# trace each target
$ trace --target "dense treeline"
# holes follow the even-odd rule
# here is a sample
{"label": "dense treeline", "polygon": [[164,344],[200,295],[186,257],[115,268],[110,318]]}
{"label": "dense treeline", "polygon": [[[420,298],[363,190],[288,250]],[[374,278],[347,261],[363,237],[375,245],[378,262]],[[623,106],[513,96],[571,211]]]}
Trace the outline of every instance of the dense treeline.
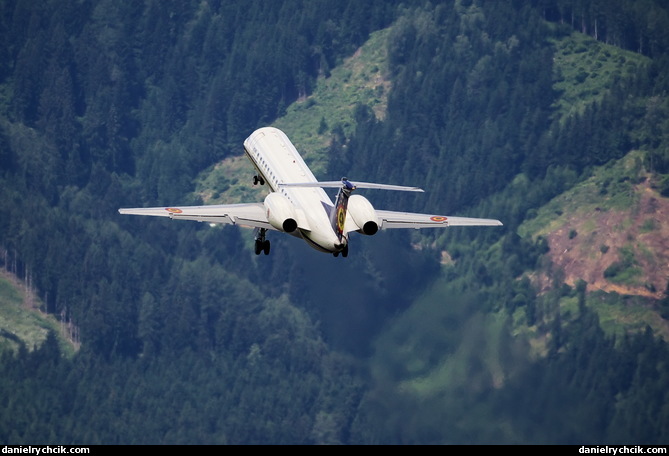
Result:
{"label": "dense treeline", "polygon": [[[549,38],[569,34],[568,27],[552,32],[528,4],[515,8],[506,2],[484,2],[467,7],[457,3],[414,9],[399,19],[389,40],[389,59],[395,85],[389,101],[389,113],[386,122],[377,122],[373,116],[360,108],[358,132],[350,142],[347,157],[372,174],[399,182],[408,181],[407,176],[421,176],[431,190],[429,197],[415,201],[432,209],[448,204],[442,211],[455,212],[501,190],[521,172],[533,179],[543,179],[555,174],[555,167],[568,168],[578,173],[624,155],[632,148],[646,149],[653,170],[666,173],[668,159],[665,134],[669,107],[667,100],[666,56],[659,57],[647,71],[640,70],[635,80],[619,81],[603,99],[561,122],[556,122],[553,59]],[[563,187],[555,185],[556,194]]]}
{"label": "dense treeline", "polygon": [[[389,40],[389,59],[395,85],[389,100],[389,114],[386,122],[374,122],[372,117],[360,127],[351,147],[351,156],[359,150],[367,151],[360,159],[369,172],[400,182],[407,180],[406,176],[419,176],[432,191],[423,203],[433,210],[456,212],[501,189],[523,168],[523,164],[538,148],[539,132],[545,131],[549,124],[550,106],[553,101],[551,51],[545,44],[546,27],[530,7],[516,9],[506,2],[493,2],[465,7],[464,2],[417,9],[400,17]],[[412,157],[397,167],[394,157]]]}
{"label": "dense treeline", "polygon": [[596,0],[592,1],[576,0],[545,0],[537,2],[545,19],[567,24],[572,28],[601,41],[623,48],[654,57],[664,56],[669,48],[669,33],[666,28],[666,24],[669,19],[669,11],[665,3],[652,0],[622,0],[606,1]]}
{"label": "dense treeline", "polygon": [[[192,351],[174,352],[168,357],[147,357],[139,360],[117,359],[110,363],[90,354],[81,354],[73,361],[60,359],[54,339],[49,338],[41,348],[31,353],[23,351],[16,357],[3,353],[1,372],[2,410],[0,420],[0,434],[5,442],[85,442],[91,444],[189,444],[203,442],[214,444],[242,444],[252,442],[260,444],[316,443],[331,444],[344,442],[346,421],[355,411],[361,387],[345,366],[346,360],[324,356],[325,346],[315,343],[312,347],[305,334],[292,341],[289,347],[282,346],[278,338],[270,342],[273,350],[266,350],[267,346],[254,345],[242,357],[229,352],[210,353],[204,357]],[[292,366],[283,353],[287,347],[300,360]]]}
{"label": "dense treeline", "polygon": [[15,159],[24,162],[15,164],[24,173],[37,174],[36,170],[24,169],[36,162],[43,166],[30,184],[44,189],[53,201],[57,184],[85,186],[98,164],[107,173],[131,173],[140,176],[146,198],[184,195],[195,173],[228,154],[238,151],[246,132],[275,118],[287,104],[308,93],[314,77],[326,73],[342,56],[352,52],[371,31],[388,24],[391,18],[390,7],[381,2],[366,2],[363,8],[348,2],[192,2],[150,2],[127,4],[108,2],[65,3],[48,1],[39,6],[20,1],[3,3],[3,16],[8,24],[4,32],[11,74],[10,118],[45,135],[50,149],[29,161],[22,154]]}
{"label": "dense treeline", "polygon": [[[371,30],[388,25],[393,17],[392,5],[381,2],[282,2],[55,2],[8,1],[0,5],[3,43],[1,153],[1,243],[7,268],[21,276],[31,275],[48,311],[79,325],[82,350],[73,361],[59,359],[48,339],[43,351],[18,354],[19,371],[3,376],[3,441],[176,442],[337,442],[355,405],[339,393],[355,398],[358,380],[349,378],[346,360],[336,361],[307,313],[294,305],[287,279],[290,273],[280,260],[254,264],[238,230],[204,230],[199,226],[177,226],[117,219],[117,207],[164,201],[184,201],[196,173],[229,154],[238,154],[241,141],[252,129],[269,122],[298,97],[308,93],[314,80],[359,46]],[[184,400],[185,393],[194,396],[189,405]],[[207,391],[206,382],[221,391]],[[265,283],[285,284],[270,289]]]}
{"label": "dense treeline", "polygon": [[[549,38],[568,36],[569,27],[552,28],[538,17],[535,10],[524,4],[515,8],[505,2],[459,2],[413,9],[398,20],[389,39],[389,57],[394,85],[385,122],[379,122],[362,108],[358,111],[359,129],[348,145],[347,158],[367,167],[368,173],[402,182],[420,174],[432,191],[426,207],[454,212],[485,199],[478,214],[499,216],[511,228],[522,222],[533,210],[589,173],[590,168],[621,157],[634,148],[645,151],[648,170],[666,173],[668,109],[666,84],[667,64],[661,47],[655,47],[656,58],[647,69],[641,67],[633,79],[617,82],[600,100],[565,118],[556,114],[553,59]],[[666,378],[666,345],[647,334],[623,340],[616,348],[616,339],[604,335],[595,316],[584,308],[575,321],[560,312],[558,302],[561,293],[578,293],[566,289],[540,298],[527,281],[517,281],[522,271],[536,267],[547,246],[540,238],[535,245],[509,231],[502,236],[501,251],[483,255],[487,239],[500,233],[467,231],[444,235],[443,242],[456,265],[448,277],[451,284],[427,310],[418,306],[432,321],[417,317],[411,310],[380,336],[372,362],[372,384],[363,401],[353,439],[358,442],[431,443],[505,442],[582,443],[592,440],[625,442],[637,435],[648,443],[666,440],[665,413],[657,408],[635,421],[642,411],[641,398],[653,403],[664,403],[666,394],[657,377]],[[549,355],[530,364],[527,350],[498,334],[489,343],[491,319],[484,314],[500,310],[511,318],[520,308],[525,321],[551,337]],[[464,247],[463,241],[471,236],[478,236],[477,247]],[[497,350],[497,364],[489,360],[489,350]],[[483,386],[503,382],[505,387]],[[453,326],[454,320],[467,330]]]}
{"label": "dense treeline", "polygon": [[[668,348],[648,333],[617,340],[606,337],[585,305],[574,320],[556,310],[557,293],[541,297],[520,274],[538,264],[547,245],[520,238],[512,230],[534,209],[587,174],[589,169],[638,148],[645,151],[649,170],[669,172],[666,45],[659,24],[668,25],[661,2],[647,2],[657,13],[652,26],[631,14],[614,26],[609,6],[599,2],[498,2],[276,1],[137,2],[9,0],[0,4],[0,230],[1,266],[31,277],[48,311],[79,325],[82,347],[72,360],[62,357],[51,335],[40,349],[0,357],[0,435],[6,443],[425,443],[470,442],[569,443],[611,439],[624,443],[664,443],[667,429],[665,404]],[[197,172],[239,151],[242,139],[256,127],[270,123],[364,41],[370,32],[392,24],[388,47],[391,89],[386,120],[378,122],[364,105],[356,109],[357,132],[347,139],[334,129],[332,173],[352,171],[379,181],[421,184],[431,189],[426,198],[392,201],[444,214],[466,210],[504,219],[508,231],[458,231],[437,234],[435,246],[447,248],[456,267],[440,270],[433,249],[413,249],[407,233],[388,233],[354,244],[356,252],[343,267],[288,239],[277,239],[272,256],[257,260],[246,246],[250,237],[236,229],[116,217],[119,206],[198,202],[190,195]],[[649,55],[654,61],[631,81],[620,81],[600,102],[562,121],[555,117],[551,39],[563,36],[577,23],[599,39]],[[465,356],[465,385],[452,374],[429,401],[402,388],[416,375],[444,362],[443,355]],[[496,324],[494,342],[486,341],[489,322],[517,311],[553,341],[548,356],[532,361],[521,337],[512,337],[510,323]],[[422,304],[411,301],[439,273],[447,274],[449,288]],[[491,374],[487,351],[497,353],[499,377]],[[585,299],[584,289],[554,291]],[[551,28],[544,19],[567,24]],[[401,343],[419,339],[409,350]]]}
{"label": "dense treeline", "polygon": [[[389,336],[379,341],[390,344],[374,362],[374,369],[384,375],[366,394],[354,428],[353,441],[401,444],[498,444],[502,442],[514,444],[585,444],[594,441],[622,444],[637,440],[646,444],[662,444],[666,439],[666,414],[667,348],[665,342],[654,339],[650,331],[620,340],[605,336],[595,315],[585,307],[553,341],[549,355],[533,362],[527,362],[526,348],[507,336],[492,335],[486,330],[485,317],[477,307],[486,299],[477,294],[457,295],[456,289],[448,289],[455,297],[447,302],[452,309],[432,308],[431,317],[439,316],[444,322],[424,326],[421,356],[438,361],[433,366],[441,364],[451,374],[438,386],[416,379],[391,338],[407,338],[400,325],[396,325]],[[488,346],[498,344],[500,366],[490,367],[484,351],[475,349],[473,344]],[[449,352],[454,359],[463,355],[467,358],[462,372],[442,353]],[[446,322],[456,314],[463,328],[456,328]],[[549,310],[548,301],[537,303],[540,309]],[[492,343],[487,339],[491,337],[501,337]],[[493,388],[486,385],[504,383]]]}
{"label": "dense treeline", "polygon": [[[385,26],[391,17],[384,2],[370,3],[362,9],[344,3],[310,2],[305,9],[302,2],[265,3],[214,2],[195,4],[152,2],[131,5],[102,1],[79,5],[45,1],[39,8],[28,2],[5,2],[3,15],[9,23],[5,33],[12,70],[5,82],[12,93],[3,127],[4,144],[3,171],[11,185],[3,186],[4,249],[19,252],[20,261],[30,268],[51,312],[60,313],[66,308],[82,325],[98,311],[97,306],[113,298],[135,320],[144,290],[158,297],[162,292],[149,283],[167,282],[171,272],[169,247],[179,235],[187,239],[195,228],[171,228],[160,234],[151,233],[144,224],[124,221],[137,237],[164,239],[166,251],[148,241],[144,245],[116,226],[116,207],[163,201],[182,201],[196,173],[228,154],[237,153],[246,133],[276,117],[283,107],[309,90],[310,81],[360,44],[372,27]],[[119,330],[136,335],[136,322],[119,319]],[[82,271],[66,266],[82,262]],[[123,336],[123,344],[135,345],[130,338]],[[322,16],[333,18],[327,21],[315,20]],[[50,238],[46,250],[40,243]],[[34,228],[22,230],[21,223]],[[94,331],[96,339],[105,332]]]}

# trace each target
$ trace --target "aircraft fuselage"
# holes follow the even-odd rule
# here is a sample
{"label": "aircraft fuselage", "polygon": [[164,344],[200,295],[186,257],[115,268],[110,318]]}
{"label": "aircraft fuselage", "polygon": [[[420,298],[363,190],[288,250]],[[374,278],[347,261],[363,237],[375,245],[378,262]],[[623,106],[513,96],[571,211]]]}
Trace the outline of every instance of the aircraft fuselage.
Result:
{"label": "aircraft fuselage", "polygon": [[331,199],[323,189],[318,187],[308,188],[280,187],[280,184],[316,184],[318,181],[304,161],[291,141],[281,130],[271,127],[264,127],[253,132],[244,142],[245,153],[272,191],[281,195],[294,207],[298,228],[288,234],[305,240],[313,249],[328,253],[342,252],[348,242],[348,235],[343,235],[341,241],[333,228],[330,216],[335,207]]}

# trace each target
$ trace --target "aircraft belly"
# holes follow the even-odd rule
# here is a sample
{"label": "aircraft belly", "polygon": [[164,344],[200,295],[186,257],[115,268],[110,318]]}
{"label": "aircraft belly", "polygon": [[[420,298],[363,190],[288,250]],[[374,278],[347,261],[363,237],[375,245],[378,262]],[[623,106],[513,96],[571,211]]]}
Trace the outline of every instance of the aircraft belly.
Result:
{"label": "aircraft belly", "polygon": [[321,207],[311,206],[309,213],[309,219],[312,229],[309,231],[302,231],[302,238],[313,248],[320,251],[329,253],[341,251],[347,240],[340,241],[332,228],[328,215],[322,206],[319,199],[316,203]]}
{"label": "aircraft belly", "polygon": [[327,234],[319,231],[316,232],[312,231],[310,232],[302,232],[302,237],[310,247],[322,252],[329,253],[340,251],[344,244],[340,244],[333,231],[332,236],[327,236]]}

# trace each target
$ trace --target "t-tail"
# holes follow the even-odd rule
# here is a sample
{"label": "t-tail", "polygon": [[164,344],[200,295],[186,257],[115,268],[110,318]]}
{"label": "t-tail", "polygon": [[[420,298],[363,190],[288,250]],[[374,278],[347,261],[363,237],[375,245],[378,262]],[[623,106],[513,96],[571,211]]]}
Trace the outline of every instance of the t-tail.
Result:
{"label": "t-tail", "polygon": [[344,230],[349,199],[352,193],[357,188],[347,179],[342,177],[341,185],[335,201],[335,209],[331,212],[330,221],[333,229],[337,235],[338,239],[341,243],[344,236]]}

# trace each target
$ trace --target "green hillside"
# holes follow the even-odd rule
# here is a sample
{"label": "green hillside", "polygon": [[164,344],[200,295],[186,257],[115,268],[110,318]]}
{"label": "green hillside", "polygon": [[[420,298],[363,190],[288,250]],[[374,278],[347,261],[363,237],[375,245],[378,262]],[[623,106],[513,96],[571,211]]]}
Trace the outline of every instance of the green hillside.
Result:
{"label": "green hillside", "polygon": [[[636,150],[628,153],[622,158],[584,172],[584,181],[569,172],[558,178],[560,171],[538,184],[521,173],[499,197],[494,197],[476,214],[485,214],[496,204],[508,208],[507,218],[514,212],[509,200],[522,195],[530,207],[525,222],[518,227],[518,239],[512,233],[488,250],[468,250],[444,234],[442,273],[403,315],[397,317],[378,339],[372,363],[373,390],[368,397],[370,410],[380,406],[388,415],[382,435],[400,433],[406,437],[437,432],[433,422],[449,422],[459,433],[477,432],[481,440],[521,442],[522,420],[513,414],[530,411],[500,411],[498,397],[490,391],[518,388],[539,402],[551,384],[558,385],[560,375],[534,383],[542,375],[529,373],[540,365],[559,365],[557,352],[569,358],[587,332],[605,331],[589,341],[596,343],[625,345],[629,335],[643,335],[649,328],[658,337],[669,340],[669,323],[662,316],[661,304],[669,275],[666,242],[669,237],[666,213],[669,201],[659,193],[662,178],[648,168],[647,153]],[[598,108],[620,84],[633,79],[649,59],[597,41],[575,31],[551,41],[557,50],[554,58],[555,122],[562,122]],[[584,379],[583,391],[571,390],[572,398],[564,398],[565,412],[571,410],[575,417],[587,412],[567,404],[575,397],[598,388]],[[529,205],[541,199],[541,193],[564,186],[569,189],[537,208]],[[602,352],[590,344],[591,355],[582,355],[581,363],[595,363]],[[483,430],[474,425],[485,416],[496,416],[495,423]],[[412,416],[409,433],[399,423],[403,416]],[[508,273],[515,279],[506,291],[501,286]],[[379,398],[394,396],[393,407]],[[588,128],[576,120],[568,128]],[[565,375],[580,375],[565,366]],[[578,419],[581,429],[592,427]],[[623,408],[623,400],[610,407]]]}
{"label": "green hillside", "polygon": [[[0,279],[0,440],[9,444],[57,443],[100,444],[582,444],[607,441],[614,445],[663,444],[667,441],[669,390],[667,231],[669,184],[669,11],[662,0],[604,2],[560,0],[536,2],[461,0],[434,3],[420,0],[243,0],[118,2],[113,0],[6,0],[0,3],[0,248],[3,271],[30,271],[29,285]],[[377,208],[501,219],[504,227],[382,232],[372,237],[353,234],[347,259],[320,254],[293,237],[272,233],[272,255],[254,255],[250,230],[119,214],[117,208],[262,200],[266,188],[251,186],[252,171],[240,146],[249,133],[266,124],[283,128],[321,179],[353,178],[424,187],[426,193],[369,192]],[[47,328],[63,330],[80,344],[78,351],[63,346]]]}
{"label": "green hillside", "polygon": [[28,350],[32,350],[39,346],[46,340],[48,332],[52,331],[58,336],[61,350],[70,356],[79,348],[66,338],[67,330],[61,326],[54,316],[43,313],[39,309],[41,302],[32,294],[27,298],[25,288],[19,288],[20,284],[14,276],[4,271],[0,271],[0,350],[10,349],[15,351],[23,344]]}
{"label": "green hillside", "polygon": [[618,47],[600,42],[587,35],[577,32],[571,34],[554,42],[556,50],[554,55],[555,75],[554,89],[558,91],[559,96],[555,103],[558,115],[563,118],[578,112],[582,113],[585,107],[593,103],[601,101],[608,91],[622,80],[636,76],[643,66],[650,64],[650,59],[638,53],[623,50]]}
{"label": "green hillside", "polygon": [[[615,328],[619,334],[627,328],[643,329],[647,323],[665,338],[669,337],[669,326],[645,300],[622,300],[617,296],[622,295],[661,299],[669,274],[665,252],[661,247],[668,234],[661,216],[666,199],[650,187],[654,177],[643,166],[644,153],[635,151],[615,164],[611,163],[594,172],[593,176],[536,211],[536,216],[519,227],[521,237],[548,238],[553,262],[557,251],[570,250],[571,254],[562,259],[555,267],[562,268],[569,263],[563,280],[572,287],[580,279],[587,280],[591,292],[616,293],[609,299],[603,299],[601,293],[591,299],[607,328]],[[391,29],[374,32],[365,44],[326,77],[320,77],[312,94],[288,107],[285,114],[272,124],[286,131],[315,171],[322,176],[327,167],[329,148],[333,130],[341,128],[346,136],[351,136],[355,130],[354,110],[358,105],[370,106],[380,120],[384,117],[389,87],[386,49]],[[641,55],[599,42],[577,31],[551,41],[556,48],[554,87],[559,96],[554,103],[560,118],[583,113],[586,107],[600,103],[614,85],[634,76],[650,60]],[[224,160],[199,178],[198,191],[205,201],[220,203],[259,200],[264,196],[263,189],[254,189],[249,184],[250,167],[244,155]],[[605,277],[603,273],[623,255],[632,238],[636,240],[631,257],[643,259],[640,266],[636,260],[627,260],[628,271],[619,271],[619,277]],[[540,271],[537,279],[540,287],[550,286],[549,271]],[[561,233],[571,245],[562,245],[551,233]],[[622,283],[624,274],[633,276],[630,283]],[[624,309],[614,310],[615,304],[624,302]],[[645,235],[649,242],[644,243],[638,235]],[[422,298],[431,303],[433,298]]]}
{"label": "green hillside", "polygon": [[[588,311],[593,313],[604,332],[621,340],[632,334],[643,334],[647,327],[663,340],[669,340],[669,322],[662,318],[659,303],[669,276],[667,252],[663,245],[669,237],[665,214],[669,208],[669,201],[652,188],[653,176],[642,167],[641,153],[634,151],[621,160],[595,170],[592,176],[538,209],[536,215],[518,228],[519,237],[535,243],[547,240],[548,252],[516,282],[510,304],[491,309],[487,307],[491,299],[485,295],[499,293],[493,289],[472,289],[465,284],[470,259],[461,257],[442,266],[442,273],[402,316],[398,317],[376,341],[376,352],[372,362],[372,374],[383,394],[401,394],[407,401],[421,403],[446,402],[451,408],[446,417],[457,422],[463,416],[475,421],[486,415],[497,413],[493,403],[468,404],[442,399],[451,395],[476,396],[489,388],[500,389],[524,376],[530,361],[554,356],[556,333],[569,334]],[[497,261],[504,264],[505,246],[496,244],[486,251],[478,251],[479,261],[492,269]],[[488,431],[505,441],[515,439],[508,422],[502,421]],[[622,281],[624,270],[610,277],[605,272],[620,262],[627,268],[638,270],[633,281]],[[413,411],[426,428],[437,410]],[[532,303],[525,288],[532,283],[540,296]],[[456,252],[445,251],[449,259]]]}
{"label": "green hillside", "polygon": [[[537,212],[537,216],[519,227],[520,236],[541,237],[547,240],[550,251],[546,256],[550,263],[539,269],[534,277],[539,288],[547,289],[554,285],[550,277],[560,270],[565,284],[576,286],[579,281],[586,281],[590,298],[586,301],[595,308],[605,329],[620,335],[629,330],[642,331],[648,325],[665,340],[669,340],[669,323],[661,317],[658,303],[663,297],[669,275],[667,251],[664,246],[669,236],[669,226],[665,215],[669,209],[669,200],[653,188],[654,176],[645,169],[642,163],[643,153],[634,150],[623,159],[594,171],[593,176],[553,200]],[[564,305],[575,311],[575,301],[565,300]]]}
{"label": "green hillside", "polygon": [[[285,131],[314,173],[318,177],[325,177],[330,159],[330,148],[336,133],[348,138],[354,133],[356,124],[355,115],[356,108],[360,106],[370,107],[379,119],[383,119],[387,105],[387,98],[390,88],[387,64],[387,42],[390,28],[373,32],[369,39],[357,51],[331,70],[330,74],[319,77],[312,93],[287,107],[286,113],[271,124]],[[244,154],[228,158],[198,176],[196,193],[207,203],[235,203],[264,197],[263,189],[253,189],[249,184],[253,171]]]}

